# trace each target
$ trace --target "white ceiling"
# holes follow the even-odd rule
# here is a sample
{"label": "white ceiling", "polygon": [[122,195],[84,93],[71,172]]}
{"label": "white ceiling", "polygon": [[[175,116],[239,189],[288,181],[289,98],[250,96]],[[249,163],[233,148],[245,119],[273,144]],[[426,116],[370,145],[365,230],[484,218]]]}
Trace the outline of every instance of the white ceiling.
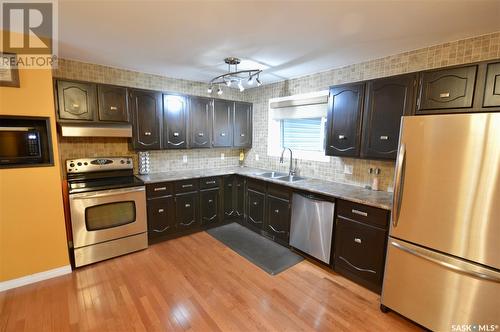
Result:
{"label": "white ceiling", "polygon": [[246,61],[239,68],[261,66],[265,71],[262,79],[265,83],[295,77],[414,49],[500,30],[500,1],[440,1],[434,0],[414,1],[211,1],[81,1],[59,0],[59,57],[198,81],[207,81],[227,70],[222,58],[229,56],[239,57]]}

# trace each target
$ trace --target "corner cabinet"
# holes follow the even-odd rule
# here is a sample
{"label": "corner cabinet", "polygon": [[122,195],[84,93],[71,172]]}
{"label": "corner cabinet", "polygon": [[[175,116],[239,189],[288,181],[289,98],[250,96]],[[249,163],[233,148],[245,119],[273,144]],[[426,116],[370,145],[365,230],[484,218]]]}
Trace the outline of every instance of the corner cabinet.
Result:
{"label": "corner cabinet", "polygon": [[325,151],[326,155],[336,156],[355,157],[359,156],[360,149],[361,125],[364,91],[365,83],[359,83],[334,87],[330,88],[329,107],[327,118],[327,134]]}
{"label": "corner cabinet", "polygon": [[142,90],[131,90],[129,95],[130,101],[130,106],[133,119],[133,139],[132,144],[135,150],[152,150],[161,148],[161,128],[160,123],[162,115],[162,94],[158,92]]}

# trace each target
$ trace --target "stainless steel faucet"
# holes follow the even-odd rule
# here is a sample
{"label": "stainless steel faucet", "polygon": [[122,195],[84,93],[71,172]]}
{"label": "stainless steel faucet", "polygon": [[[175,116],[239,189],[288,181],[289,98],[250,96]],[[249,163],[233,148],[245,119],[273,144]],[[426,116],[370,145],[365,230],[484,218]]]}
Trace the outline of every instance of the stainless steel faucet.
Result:
{"label": "stainless steel faucet", "polygon": [[280,164],[283,164],[284,158],[283,160],[284,152],[288,149],[290,152],[290,160],[289,171],[289,175],[293,176],[294,174],[295,176],[296,171],[297,170],[293,169],[293,153],[291,149],[285,147],[282,152],[281,155],[280,160]]}

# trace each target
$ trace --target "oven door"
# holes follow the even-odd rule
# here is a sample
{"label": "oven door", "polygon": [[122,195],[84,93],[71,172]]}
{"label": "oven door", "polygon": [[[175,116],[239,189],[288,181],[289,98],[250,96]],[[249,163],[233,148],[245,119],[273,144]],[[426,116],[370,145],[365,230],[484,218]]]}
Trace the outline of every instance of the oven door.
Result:
{"label": "oven door", "polygon": [[144,186],[133,187],[74,194],[70,194],[70,206],[74,248],[77,248],[98,243],[146,232],[147,225],[145,188]]}

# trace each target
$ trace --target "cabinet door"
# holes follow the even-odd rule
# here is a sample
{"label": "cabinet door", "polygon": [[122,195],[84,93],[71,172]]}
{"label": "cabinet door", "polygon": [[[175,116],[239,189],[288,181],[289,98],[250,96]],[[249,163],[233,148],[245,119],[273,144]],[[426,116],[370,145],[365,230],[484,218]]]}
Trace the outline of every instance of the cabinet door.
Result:
{"label": "cabinet door", "polygon": [[175,199],[175,205],[176,225],[179,230],[186,229],[192,227],[197,226],[198,212],[198,195],[199,194],[195,193],[178,196]]}
{"label": "cabinet door", "polygon": [[254,191],[249,189],[247,192],[247,205],[248,209],[247,216],[247,222],[251,225],[262,229],[264,227],[265,207],[265,194],[260,192]]}
{"label": "cabinet door", "polygon": [[233,138],[232,117],[233,112],[234,102],[227,101],[223,100],[214,100],[213,125],[213,147],[231,147],[233,142]]}
{"label": "cabinet door", "polygon": [[290,224],[290,201],[268,195],[267,200],[267,214],[266,221],[267,219],[265,230],[276,238],[281,239],[288,243],[289,238]]}
{"label": "cabinet door", "polygon": [[187,124],[187,98],[179,95],[173,95],[163,94],[163,120],[164,118],[163,133],[164,143],[163,147],[169,149],[178,149],[187,147],[187,132],[186,128]]}
{"label": "cabinet door", "polygon": [[464,67],[425,72],[421,73],[418,104],[416,113],[434,110],[448,110],[453,109],[468,108],[472,107],[475,85],[477,65]]}
{"label": "cabinet door", "polygon": [[96,85],[91,83],[84,83],[65,81],[57,81],[58,107],[58,113],[59,119],[72,120],[82,120],[91,121],[95,119],[95,112],[97,108]]}
{"label": "cabinet door", "polygon": [[123,87],[112,86],[106,85],[98,85],[98,97],[99,103],[98,107],[99,121],[129,122],[128,100],[127,95],[127,89]]}
{"label": "cabinet door", "polygon": [[335,259],[335,269],[342,273],[346,273],[350,276],[354,276],[354,279],[374,290],[380,292],[382,283],[386,241],[386,231],[378,228],[369,226],[347,219],[341,217],[337,217],[335,236],[335,249],[334,253]]}
{"label": "cabinet door", "polygon": [[407,75],[377,80],[375,80],[367,83],[367,87],[363,117],[362,150],[362,156],[369,158],[395,159],[398,145],[401,117],[404,115],[411,115],[414,103],[416,80],[416,75]]}
{"label": "cabinet door", "polygon": [[223,196],[224,194],[223,202],[224,218],[225,220],[232,219],[236,217],[235,205],[234,184],[234,176],[232,175],[230,176],[225,176],[223,179]]}
{"label": "cabinet door", "polygon": [[219,192],[218,188],[213,190],[201,191],[200,194],[200,209],[201,221],[203,225],[207,225],[216,223],[220,221],[219,208],[218,210],[219,204]]}
{"label": "cabinet door", "polygon": [[161,147],[160,138],[160,123],[162,108],[162,97],[161,93],[149,91],[133,90],[130,94],[131,103],[130,104],[133,117],[133,147],[137,150],[145,150],[158,149]]}
{"label": "cabinet door", "polygon": [[234,111],[233,140],[234,138],[233,147],[239,147],[250,148],[252,145],[252,104],[248,103],[239,102],[235,102]]}
{"label": "cabinet door", "polygon": [[329,108],[327,119],[327,142],[325,150],[326,155],[337,156],[346,156],[355,157],[359,156],[361,121],[363,100],[364,88],[364,83],[362,83],[330,88]]}
{"label": "cabinet door", "polygon": [[487,65],[487,69],[485,87],[483,103],[483,107],[500,107],[500,62],[495,63],[491,63]]}
{"label": "cabinet door", "polygon": [[161,198],[151,199],[147,201],[148,221],[148,235],[149,239],[153,239],[158,238],[171,233],[175,232],[175,227],[174,202],[172,197]]}
{"label": "cabinet door", "polygon": [[234,203],[236,217],[240,218],[240,219],[244,218],[245,214],[245,181],[243,177],[237,176],[236,176],[234,181],[235,185],[234,195],[235,205]]}
{"label": "cabinet door", "polygon": [[199,148],[211,148],[211,142],[213,110],[213,99],[200,97],[191,97],[189,106],[190,128],[190,147]]}

